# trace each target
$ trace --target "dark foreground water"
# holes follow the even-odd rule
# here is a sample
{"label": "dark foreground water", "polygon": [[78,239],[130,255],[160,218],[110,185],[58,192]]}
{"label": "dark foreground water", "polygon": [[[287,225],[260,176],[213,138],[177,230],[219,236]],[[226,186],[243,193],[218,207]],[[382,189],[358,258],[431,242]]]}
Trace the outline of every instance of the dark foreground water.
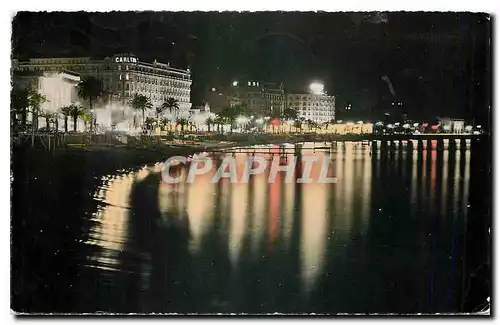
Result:
{"label": "dark foreground water", "polygon": [[[488,166],[489,145],[482,142],[472,142],[468,150],[437,150],[431,146],[423,150],[413,150],[404,143],[392,148],[373,149],[371,143],[339,142],[332,144],[315,144],[321,147],[327,146],[331,159],[328,175],[338,178],[335,184],[285,182],[285,173],[279,173],[276,182],[268,184],[269,168],[265,173],[251,177],[248,184],[233,184],[227,179],[214,184],[210,181],[215,170],[196,178],[194,183],[165,184],[161,180],[160,167],[117,173],[103,177],[90,202],[61,202],[70,220],[72,212],[81,215],[82,222],[62,222],[65,226],[39,242],[37,255],[28,249],[22,250],[23,261],[12,265],[22,270],[12,278],[17,284],[12,306],[17,311],[72,312],[249,312],[399,313],[476,311],[483,308],[489,293],[490,271],[489,267],[490,181]],[[325,155],[325,151],[308,149],[313,144],[306,144],[300,155]],[[235,154],[239,168],[245,163],[246,153]],[[312,177],[319,175],[319,165],[313,165]],[[175,173],[185,177],[188,169],[178,169]],[[300,176],[304,168],[298,167],[294,174]],[[273,146],[275,154],[282,151],[279,146]]]}

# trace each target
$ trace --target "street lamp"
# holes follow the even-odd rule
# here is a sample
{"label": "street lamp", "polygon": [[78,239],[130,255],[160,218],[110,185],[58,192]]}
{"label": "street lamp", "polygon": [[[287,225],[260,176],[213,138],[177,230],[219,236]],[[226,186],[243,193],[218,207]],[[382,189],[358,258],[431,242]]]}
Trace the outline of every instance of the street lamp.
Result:
{"label": "street lamp", "polygon": [[233,81],[232,84],[232,86],[236,87],[237,85],[238,87],[238,81]]}

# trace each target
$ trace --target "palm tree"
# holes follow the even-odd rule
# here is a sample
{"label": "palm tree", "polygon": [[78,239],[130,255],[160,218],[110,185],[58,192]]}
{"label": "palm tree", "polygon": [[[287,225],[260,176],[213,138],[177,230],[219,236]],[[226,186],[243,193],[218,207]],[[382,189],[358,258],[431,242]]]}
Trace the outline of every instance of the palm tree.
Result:
{"label": "palm tree", "polygon": [[52,112],[45,111],[41,111],[38,116],[45,119],[45,125],[47,129],[50,128],[50,119],[52,118],[53,114]]}
{"label": "palm tree", "polygon": [[179,110],[180,109],[179,102],[178,100],[172,97],[170,97],[162,104],[161,108],[162,107],[164,111],[167,110],[172,114],[172,112],[177,113]]}
{"label": "palm tree", "polygon": [[168,118],[164,117],[159,120],[159,125],[162,130],[165,130],[166,126],[170,123],[170,120]]}
{"label": "palm tree", "polygon": [[184,130],[184,126],[189,125],[189,119],[184,117],[177,117],[176,120],[176,128],[178,124],[179,125],[181,126],[181,134]]}
{"label": "palm tree", "polygon": [[12,121],[14,128],[17,124],[17,118],[19,113],[21,116],[21,124],[24,128],[26,126],[27,116],[28,107],[30,106],[29,97],[29,91],[26,89],[13,88],[11,91],[11,113]]}
{"label": "palm tree", "polygon": [[53,112],[51,117],[50,120],[50,121],[54,126],[55,131],[57,131],[59,130],[58,126],[59,128],[58,120],[59,122],[59,113],[57,112]]}
{"label": "palm tree", "polygon": [[192,133],[193,129],[197,132],[197,127],[196,123],[192,122],[194,121],[189,121],[188,123],[189,129]]}
{"label": "palm tree", "polygon": [[305,123],[305,118],[303,117],[297,117],[299,118],[295,119],[295,127],[300,129],[298,130],[301,132],[302,132],[302,128],[304,123]]}
{"label": "palm tree", "polygon": [[209,117],[205,120],[205,124],[206,124],[208,128],[208,132],[211,132],[211,125],[214,124],[215,124],[215,120],[211,117]]}
{"label": "palm tree", "polygon": [[335,122],[332,118],[332,120],[330,120],[323,122],[323,125],[325,128],[326,129],[325,132],[328,132],[328,127],[333,124],[335,124]]}
{"label": "palm tree", "polygon": [[151,134],[152,131],[156,121],[153,118],[149,117],[145,119],[144,126],[147,131]]}
{"label": "palm tree", "polygon": [[234,105],[234,106],[227,107],[221,112],[221,116],[230,124],[230,131],[232,134],[234,123],[237,117],[241,113],[242,107],[238,105]]}
{"label": "palm tree", "polygon": [[298,113],[295,109],[289,108],[288,108],[284,110],[282,115],[283,119],[289,120],[293,120],[297,119],[298,115]]}
{"label": "palm tree", "polygon": [[84,116],[84,111],[83,107],[78,105],[73,104],[69,106],[68,107],[68,115],[72,117],[73,119],[73,131],[76,132],[78,118],[83,118]]}
{"label": "palm tree", "polygon": [[72,115],[71,114],[72,106],[75,104],[71,104],[73,105],[65,106],[60,108],[60,111],[64,118],[64,130],[66,134],[68,131],[68,117]]}
{"label": "palm tree", "polygon": [[160,114],[161,116],[166,109],[162,104],[161,106],[157,106],[155,109],[155,112],[157,121],[159,121]]}
{"label": "palm tree", "polygon": [[32,109],[32,113],[33,121],[32,121],[34,129],[32,130],[37,130],[38,128],[38,118],[40,111],[41,105],[46,102],[48,102],[48,101],[45,96],[41,94],[36,91],[30,91],[28,95],[28,99],[29,105]]}
{"label": "palm tree", "polygon": [[310,129],[314,129],[316,132],[317,125],[318,124],[314,121],[310,119],[306,121],[307,124]]}
{"label": "palm tree", "polygon": [[214,119],[214,124],[217,125],[217,132],[220,133],[221,131],[221,124],[222,126],[225,122],[225,120],[224,116],[221,116],[223,115],[219,113],[219,115],[218,113]]}
{"label": "palm tree", "polygon": [[[104,94],[102,82],[98,79],[94,77],[90,76],[83,79],[77,86],[77,93],[79,97],[85,100],[89,100],[89,112],[93,113],[92,112],[92,103],[98,100]],[[93,124],[97,124],[96,118],[90,125],[90,131],[92,131]]]}
{"label": "palm tree", "polygon": [[[149,98],[144,95],[137,94],[136,93],[132,99],[131,99],[130,103],[134,110],[138,110],[142,111],[143,125],[145,121],[145,111],[151,109],[152,105]],[[134,119],[134,125],[135,123],[135,117]]]}

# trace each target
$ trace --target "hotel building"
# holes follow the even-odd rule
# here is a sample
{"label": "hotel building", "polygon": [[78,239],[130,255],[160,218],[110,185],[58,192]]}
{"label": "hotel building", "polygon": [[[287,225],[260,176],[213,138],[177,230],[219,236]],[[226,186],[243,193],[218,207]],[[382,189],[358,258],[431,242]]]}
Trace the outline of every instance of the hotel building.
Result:
{"label": "hotel building", "polygon": [[285,106],[285,93],[282,85],[274,83],[255,81],[234,81],[230,87],[222,89],[212,88],[208,91],[206,98],[210,105],[212,112],[217,113],[228,106],[240,105],[244,105],[252,115],[259,116],[264,116],[277,115],[282,112]]}
{"label": "hotel building", "polygon": [[286,99],[286,103],[287,107],[296,110],[299,116],[304,118],[307,120],[311,120],[320,123],[330,121],[335,119],[335,97],[324,94],[287,94]]}
{"label": "hotel building", "polygon": [[72,58],[36,58],[25,61],[13,61],[13,72],[27,76],[38,77],[42,75],[57,74],[61,72],[78,75],[83,78],[90,76],[100,79],[106,92],[110,96],[109,100],[124,104],[129,102],[135,94],[145,95],[150,99],[154,107],[163,103],[167,98],[172,97],[178,100],[181,111],[188,111],[191,107],[190,99],[191,77],[189,69],[183,70],[174,68],[167,64],[157,62],[156,60],[152,63],[143,62],[133,55],[129,54],[119,54],[99,60],[88,57]]}

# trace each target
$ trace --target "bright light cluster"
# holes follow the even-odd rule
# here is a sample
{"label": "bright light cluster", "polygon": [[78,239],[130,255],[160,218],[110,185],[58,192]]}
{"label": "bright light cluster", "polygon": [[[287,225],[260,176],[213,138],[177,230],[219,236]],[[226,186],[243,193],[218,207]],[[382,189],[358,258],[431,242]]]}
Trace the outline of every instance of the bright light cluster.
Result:
{"label": "bright light cluster", "polygon": [[323,94],[324,92],[324,85],[322,83],[314,82],[309,85],[309,88],[312,94]]}

